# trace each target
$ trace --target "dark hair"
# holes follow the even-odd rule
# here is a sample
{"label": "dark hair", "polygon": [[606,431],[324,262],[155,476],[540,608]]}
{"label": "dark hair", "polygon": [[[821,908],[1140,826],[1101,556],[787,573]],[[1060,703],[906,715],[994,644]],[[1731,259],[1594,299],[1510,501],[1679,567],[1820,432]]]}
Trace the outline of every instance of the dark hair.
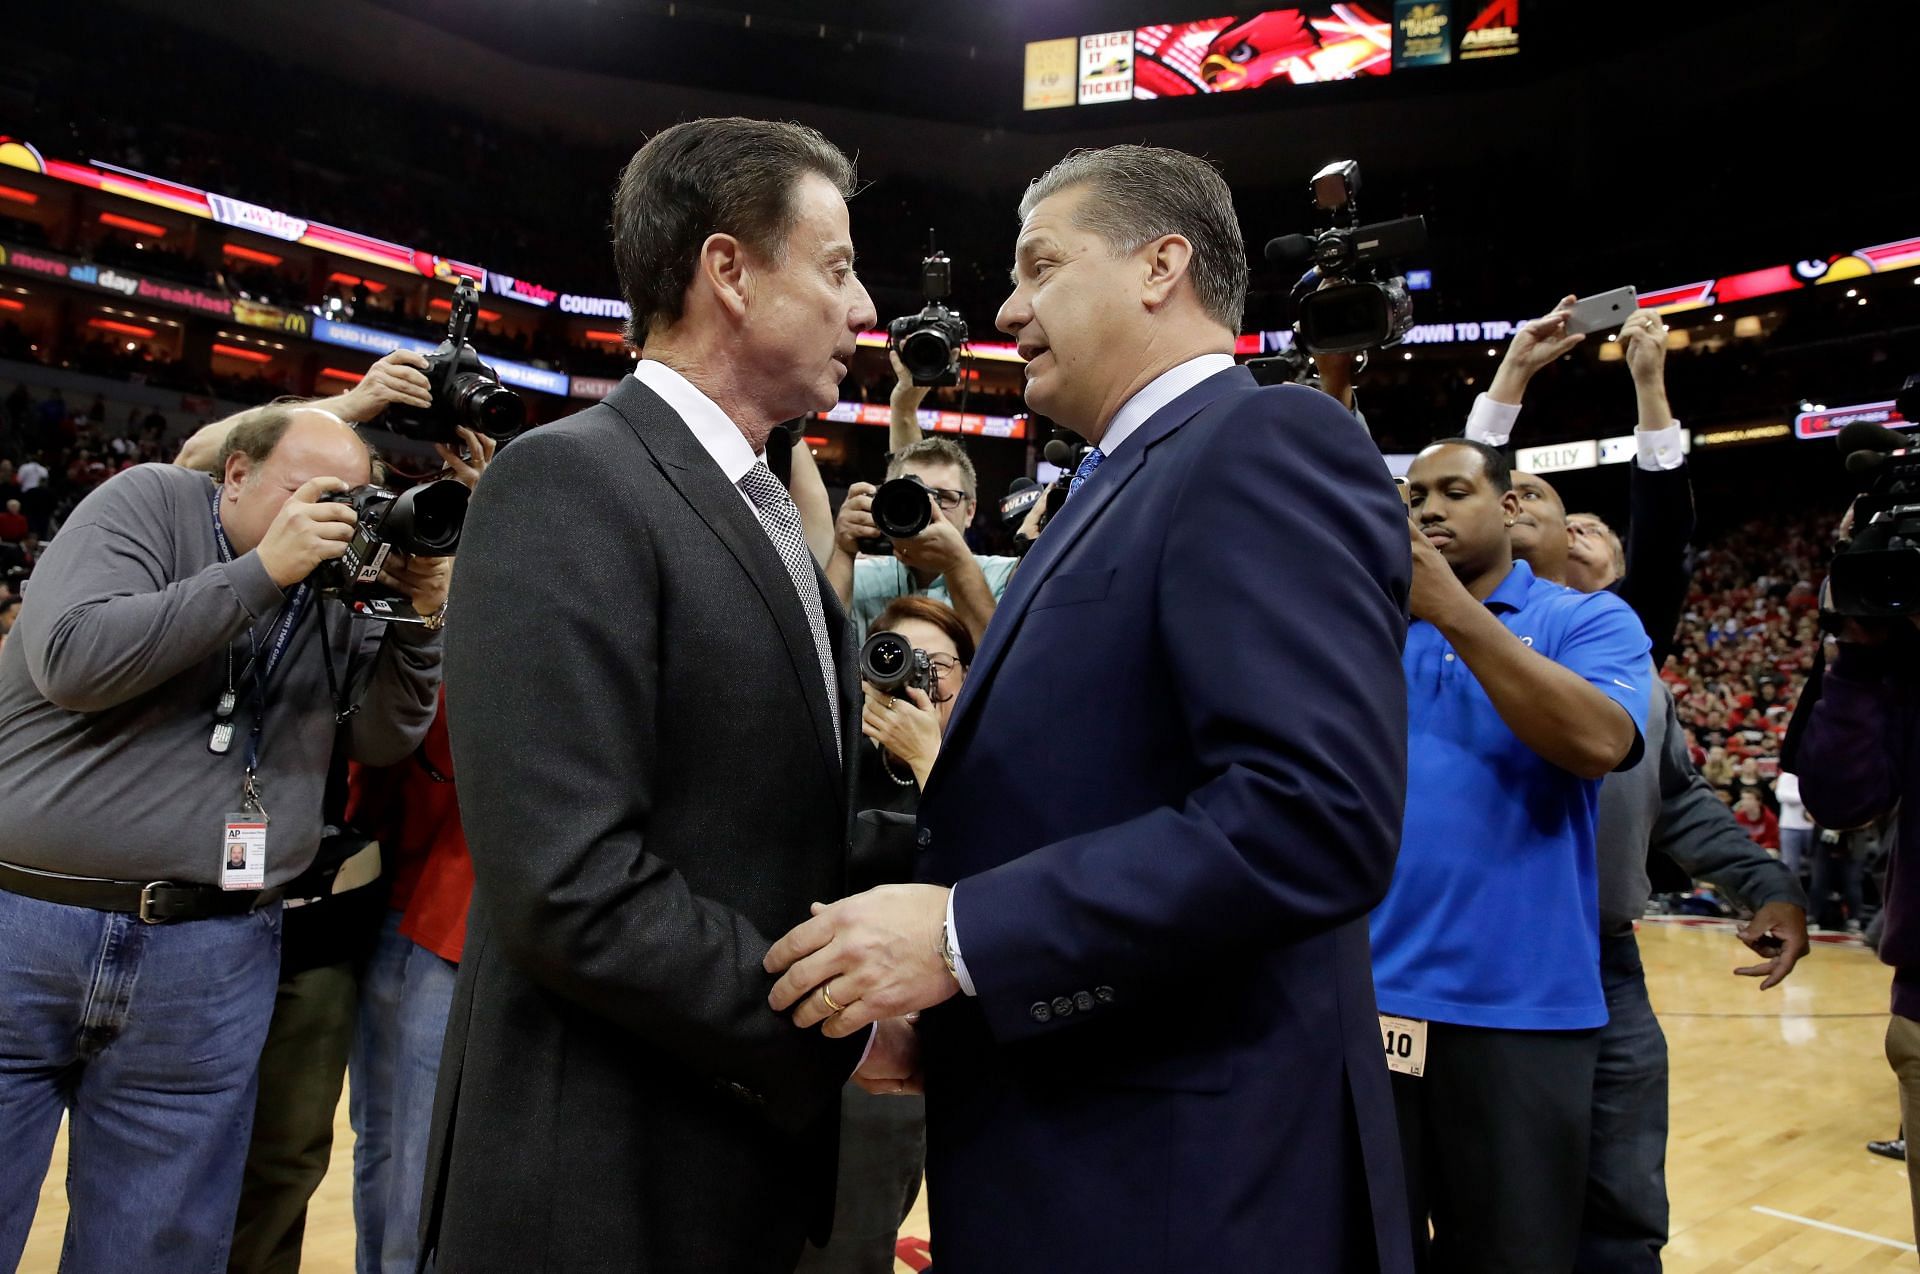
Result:
{"label": "dark hair", "polygon": [[1194,249],[1188,274],[1198,299],[1210,317],[1237,333],[1242,319],[1248,283],[1248,265],[1241,231],[1227,184],[1209,162],[1175,149],[1122,144],[1108,148],[1074,151],[1033,182],[1018,205],[1023,220],[1036,204],[1056,193],[1085,184],[1091,190],[1075,210],[1074,223],[1103,237],[1114,255],[1124,255],[1163,235],[1177,234],[1187,239]]}
{"label": "dark hair", "polygon": [[796,182],[810,172],[824,177],[845,199],[854,192],[853,163],[814,129],[793,123],[727,117],[702,119],[675,125],[650,138],[625,167],[614,196],[611,227],[616,268],[623,295],[632,311],[625,330],[629,343],[640,348],[652,327],[680,319],[701,246],[712,233],[733,234],[755,251],[778,261],[796,217],[793,193]]}
{"label": "dark hair", "polygon": [[975,656],[974,639],[951,605],[921,595],[909,595],[894,598],[870,626],[870,632],[887,632],[902,620],[918,620],[936,627],[953,642],[961,666],[970,666]]}
{"label": "dark hair", "polygon": [[1473,450],[1481,456],[1486,476],[1496,492],[1503,494],[1512,490],[1512,469],[1508,457],[1500,450],[1485,443],[1463,437],[1441,438],[1429,444],[1428,448],[1443,446],[1458,446]]}

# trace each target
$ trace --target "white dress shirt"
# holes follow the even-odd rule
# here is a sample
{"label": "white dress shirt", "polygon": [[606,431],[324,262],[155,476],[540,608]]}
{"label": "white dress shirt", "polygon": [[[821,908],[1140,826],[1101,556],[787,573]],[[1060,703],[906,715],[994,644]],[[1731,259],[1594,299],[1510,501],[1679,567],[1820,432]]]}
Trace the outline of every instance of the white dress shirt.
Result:
{"label": "white dress shirt", "polygon": [[[1151,417],[1201,382],[1234,366],[1234,356],[1225,352],[1197,356],[1166,371],[1137,392],[1117,411],[1097,446],[1108,459]],[[945,924],[948,947],[953,957],[953,972],[964,995],[976,996],[976,988],[966,968],[955,923],[953,898],[958,886],[949,895]]]}
{"label": "white dress shirt", "polygon": [[[1514,424],[1521,410],[1520,405],[1497,402],[1483,392],[1476,397],[1463,436],[1471,440],[1495,447],[1505,446],[1510,440]],[[1673,470],[1686,463],[1681,423],[1676,420],[1671,426],[1657,430],[1635,429],[1638,466],[1649,471]]]}
{"label": "white dress shirt", "polygon": [[754,509],[753,502],[738,485],[756,463],[765,462],[764,452],[756,455],[739,428],[714,401],[677,371],[657,360],[641,359],[630,375],[662,398],[682,419],[750,509]]}

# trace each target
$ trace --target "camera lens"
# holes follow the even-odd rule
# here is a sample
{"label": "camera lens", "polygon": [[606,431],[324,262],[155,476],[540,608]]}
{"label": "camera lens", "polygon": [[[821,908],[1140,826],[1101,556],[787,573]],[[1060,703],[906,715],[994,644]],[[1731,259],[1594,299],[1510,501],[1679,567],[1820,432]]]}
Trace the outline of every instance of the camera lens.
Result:
{"label": "camera lens", "polygon": [[922,327],[911,332],[899,343],[899,354],[902,362],[916,379],[940,377],[945,374],[953,358],[953,348],[943,333],[933,327]]}
{"label": "camera lens", "polygon": [[461,537],[469,493],[465,486],[454,480],[441,480],[415,487],[396,498],[381,525],[382,534],[396,549],[409,555],[444,556],[456,551]]}
{"label": "camera lens", "polygon": [[928,489],[916,480],[909,478],[895,478],[883,484],[873,498],[872,517],[884,536],[894,539],[912,538],[927,529],[933,517]]}
{"label": "camera lens", "polygon": [[912,664],[913,649],[905,638],[895,632],[882,632],[871,635],[862,649],[860,659],[861,678],[883,691],[897,691],[908,679]]}
{"label": "camera lens", "polygon": [[460,424],[492,438],[503,440],[518,434],[524,421],[524,407],[517,393],[477,373],[463,372],[454,377],[450,390],[452,416]]}

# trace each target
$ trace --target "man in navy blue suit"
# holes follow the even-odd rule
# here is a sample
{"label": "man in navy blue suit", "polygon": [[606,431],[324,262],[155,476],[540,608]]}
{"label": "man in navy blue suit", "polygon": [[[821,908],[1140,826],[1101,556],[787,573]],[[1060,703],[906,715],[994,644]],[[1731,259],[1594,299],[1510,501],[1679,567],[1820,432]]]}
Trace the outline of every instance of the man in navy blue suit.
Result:
{"label": "man in navy blue suit", "polygon": [[877,1026],[863,1083],[873,1090],[926,1089],[933,1240],[941,1274],[1280,1269],[1326,1274],[1411,1268],[1405,1200],[1372,984],[1366,915],[1385,895],[1397,852],[1405,780],[1406,698],[1399,666],[1411,578],[1404,510],[1369,438],[1333,400],[1305,387],[1261,388],[1231,357],[1246,290],[1246,258],[1227,186],[1207,163],[1174,151],[1129,146],[1069,155],[1023,198],[1012,295],[997,318],[1027,360],[1027,404],[1093,444],[1063,508],[1017,573],[987,632],[920,807],[920,884],[885,887],[822,907],[769,951],[773,1007],[837,1037]]}

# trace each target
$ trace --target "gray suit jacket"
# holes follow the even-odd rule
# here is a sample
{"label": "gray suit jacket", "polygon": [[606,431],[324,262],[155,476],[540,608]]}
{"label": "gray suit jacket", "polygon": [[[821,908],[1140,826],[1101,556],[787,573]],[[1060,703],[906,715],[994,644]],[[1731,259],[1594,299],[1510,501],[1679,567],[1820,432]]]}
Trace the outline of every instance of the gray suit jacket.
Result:
{"label": "gray suit jacket", "polygon": [[845,888],[845,809],[830,712],[847,713],[852,691],[844,616],[816,571],[843,675],[838,703],[829,703],[809,629],[789,575],[755,516],[675,412],[631,377],[602,404],[524,436],[502,451],[472,502],[448,620],[448,715],[477,887],[436,1100],[422,1231],[442,1271],[790,1271],[807,1232],[822,1236],[831,1218],[839,1091],[859,1060],[865,1037],[831,1041],[770,1011],[761,960],[772,941]]}

